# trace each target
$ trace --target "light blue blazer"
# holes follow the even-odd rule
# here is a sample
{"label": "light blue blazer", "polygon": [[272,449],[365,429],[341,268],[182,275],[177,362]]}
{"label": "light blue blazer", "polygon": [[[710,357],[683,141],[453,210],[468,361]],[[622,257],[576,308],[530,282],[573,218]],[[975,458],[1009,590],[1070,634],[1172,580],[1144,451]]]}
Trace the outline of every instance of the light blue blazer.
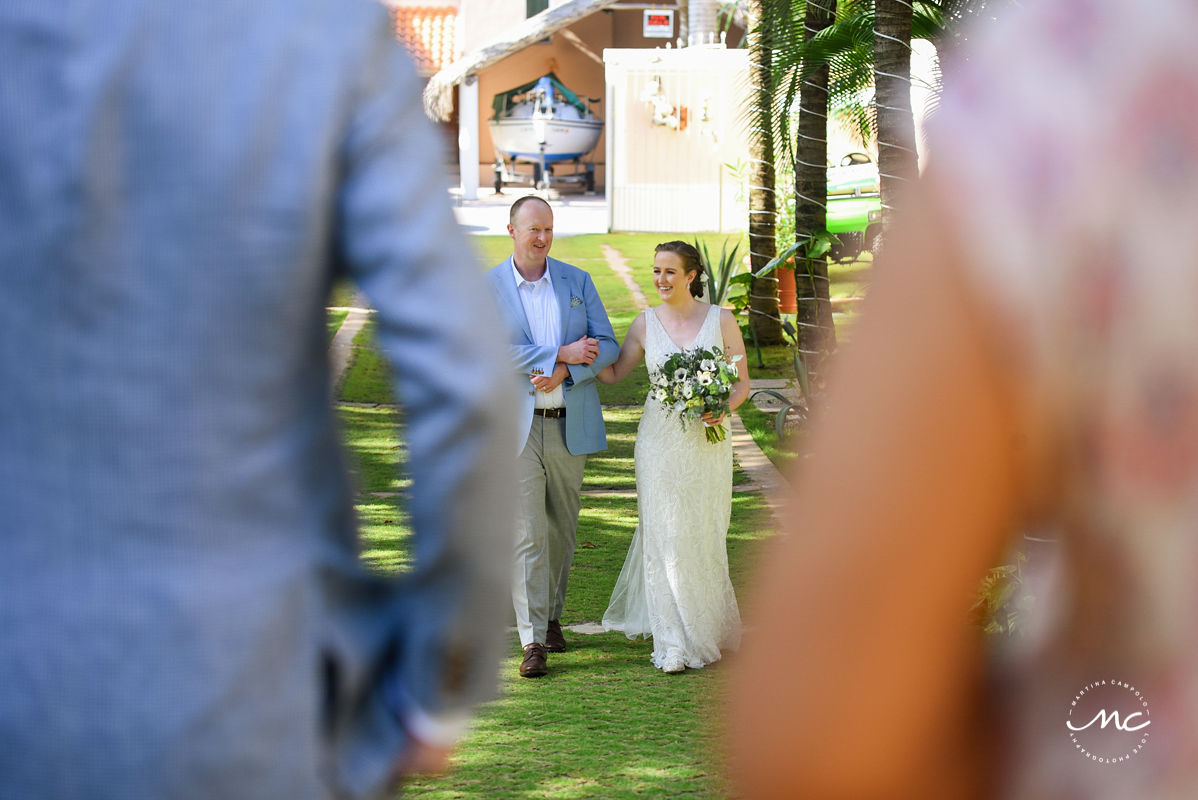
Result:
{"label": "light blue blazer", "polygon": [[[599,355],[591,365],[569,364],[569,376],[563,384],[566,407],[566,442],[568,450],[575,455],[592,453],[606,449],[605,429],[595,378],[596,373],[617,359],[619,347],[605,309],[588,272],[550,257],[547,264],[561,315],[561,345],[573,342],[585,334],[599,340]],[[532,374],[549,375],[555,367],[557,346],[539,346],[535,344],[515,283],[511,257],[487,272],[511,341],[510,351],[518,377],[518,418],[519,446],[522,451],[531,428],[536,393],[528,382]]]}
{"label": "light blue blazer", "polygon": [[[397,43],[386,7],[371,0],[105,0],[0,3],[0,516],[0,798],[51,800],[336,800],[389,797],[388,776],[414,724],[452,721],[495,693],[498,658],[509,646],[505,630],[514,499],[514,401],[493,388],[510,378],[504,343],[476,335],[502,327],[488,286],[448,203],[439,138],[421,110],[421,84]],[[402,577],[377,575],[359,563],[353,489],[330,399],[326,302],[332,282],[351,277],[369,298],[404,411],[411,565]]]}

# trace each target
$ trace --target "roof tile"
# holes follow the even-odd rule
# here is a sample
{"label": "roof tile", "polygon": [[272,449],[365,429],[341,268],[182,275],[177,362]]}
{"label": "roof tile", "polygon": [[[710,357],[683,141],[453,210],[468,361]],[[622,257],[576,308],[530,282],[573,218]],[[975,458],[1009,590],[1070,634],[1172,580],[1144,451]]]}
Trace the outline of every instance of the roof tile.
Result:
{"label": "roof tile", "polygon": [[397,39],[406,47],[421,75],[430,76],[451,63],[458,55],[456,31],[457,23],[457,11],[451,7],[411,7],[401,6],[394,9],[393,15]]}

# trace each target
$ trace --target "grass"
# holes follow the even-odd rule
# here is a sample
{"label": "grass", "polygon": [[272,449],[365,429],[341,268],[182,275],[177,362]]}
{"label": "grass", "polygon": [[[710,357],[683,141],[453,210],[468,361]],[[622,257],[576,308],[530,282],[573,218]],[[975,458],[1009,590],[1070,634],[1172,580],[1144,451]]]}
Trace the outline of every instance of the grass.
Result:
{"label": "grass", "polygon": [[728,796],[728,788],[720,777],[719,736],[710,708],[711,699],[720,692],[718,668],[668,677],[647,666],[647,644],[629,641],[618,633],[599,636],[571,636],[571,651],[553,656],[550,676],[534,681],[508,677],[503,684],[504,699],[486,707],[474,724],[448,776],[410,782],[404,786],[403,797],[448,800],[452,798],[661,798],[711,798]]}
{"label": "grass", "polygon": [[[727,796],[716,715],[723,680],[719,666],[669,677],[650,667],[651,641],[629,640],[619,633],[586,636],[569,632],[570,652],[553,655],[551,675],[533,682],[514,676],[520,646],[513,633],[502,673],[501,698],[483,707],[455,757],[452,773],[407,782],[402,795],[409,798],[622,798],[645,797],[714,798]],[[396,412],[388,408],[340,407],[348,443],[357,458],[360,492],[357,506],[362,526],[364,557],[380,571],[402,570],[407,564],[408,523],[402,508],[404,481],[395,477],[404,453],[396,438]],[[580,513],[577,550],[563,619],[567,624],[601,619],[636,526],[636,499],[629,496],[587,496]],[[731,576],[737,588],[745,586],[758,545],[766,536],[766,509],[759,495],[736,491],[728,543]],[[627,428],[635,425],[633,409],[617,409],[612,449],[588,465],[588,485],[599,481],[620,487],[631,486],[631,445]]]}
{"label": "grass", "polygon": [[745,427],[765,456],[780,470],[786,473],[796,457],[793,443],[779,442],[776,431],[776,413],[763,412],[750,402],[746,402],[737,411]]}
{"label": "grass", "polygon": [[[588,636],[568,633],[571,651],[553,655],[550,676],[534,682],[515,676],[519,645],[514,633],[502,672],[501,698],[483,707],[456,755],[452,773],[405,783],[405,798],[610,798],[655,797],[714,798],[727,796],[715,714],[723,680],[719,666],[668,677],[648,664],[653,644],[614,633]],[[370,321],[356,339],[354,359],[340,393],[339,412],[358,487],[357,501],[364,558],[375,568],[388,572],[408,566],[409,523],[404,501],[409,482],[403,471],[402,418],[394,407],[386,362],[374,346],[374,324]],[[563,620],[566,624],[600,620],[625,557],[637,520],[633,451],[647,379],[643,368],[617,387],[602,386],[609,447],[589,459],[584,481],[584,496],[579,522],[578,543]],[[639,311],[623,281],[609,269],[598,245],[607,243],[624,253],[652,253],[652,246],[668,236],[627,235],[607,237],[569,237],[555,241],[555,255],[591,272],[620,340]],[[727,539],[731,577],[738,590],[746,584],[757,546],[768,534],[768,511],[759,495],[734,490],[732,521]],[[475,245],[491,264],[507,256],[511,242],[505,237],[475,237]],[[649,271],[633,269],[638,285],[652,297]],[[745,482],[740,468],[734,471],[734,486]]]}
{"label": "grass", "polygon": [[371,407],[340,405],[339,412],[343,428],[343,438],[355,459],[352,466],[359,492],[366,494],[390,493],[405,491],[409,482],[398,475],[397,467],[402,468],[403,449],[398,432],[401,426],[400,415],[396,408],[385,406]]}
{"label": "grass", "polygon": [[347,280],[338,280],[333,285],[327,305],[331,307],[339,308],[344,307],[352,307],[357,305],[356,297],[357,295],[356,289],[353,283]]}
{"label": "grass", "polygon": [[[501,675],[501,698],[483,707],[457,752],[451,773],[405,783],[403,797],[436,800],[455,798],[626,798],[643,797],[718,798],[727,796],[717,719],[718,700],[723,690],[720,666],[669,677],[650,666],[651,641],[629,640],[620,633],[585,635],[568,632],[569,652],[551,655],[551,674],[534,682],[515,677],[520,645],[513,633]],[[636,499],[621,497],[586,497],[580,515],[577,550],[563,620],[567,623],[601,619],[636,525]],[[736,587],[744,587],[759,543],[765,538],[766,508],[758,495],[735,492],[728,544],[731,574]],[[397,511],[388,499],[359,502],[367,543],[366,556],[379,568],[392,569],[404,566],[406,531],[387,522]]]}
{"label": "grass", "polygon": [[358,492],[356,503],[359,520],[362,555],[366,561],[381,570],[402,569],[408,565],[406,537],[411,533],[404,498],[411,482],[404,472],[404,454],[400,414],[395,408],[340,405],[338,410]]}
{"label": "grass", "polygon": [[377,347],[375,336],[376,322],[371,318],[355,336],[353,340],[354,347],[350,363],[341,386],[340,399],[347,402],[361,403],[394,404],[395,400],[392,387],[390,370],[383,354]]}
{"label": "grass", "polygon": [[330,308],[327,312],[327,321],[328,339],[331,341],[349,313],[347,309],[334,309]]}
{"label": "grass", "polygon": [[[576,621],[600,619],[624,558],[637,518],[633,464],[634,438],[641,410],[625,408],[606,410],[609,449],[589,457],[582,490],[620,493],[615,495],[585,495],[580,514],[577,551],[564,619]],[[404,473],[404,451],[400,439],[402,426],[399,413],[391,407],[365,407],[342,404],[338,409],[358,491],[357,503],[362,523],[364,557],[377,567],[388,570],[406,564],[405,539],[409,532],[403,498],[411,482]],[[734,492],[733,518],[729,534],[730,561],[735,565],[743,547],[763,535],[764,507],[757,494]],[[734,472],[734,486],[745,483],[745,475],[738,467]]]}
{"label": "grass", "polygon": [[[662,797],[714,800],[733,793],[726,782],[718,716],[725,678],[721,665],[667,677],[650,666],[651,641],[629,640],[619,633],[589,635],[567,633],[570,652],[552,655],[550,675],[534,681],[515,677],[520,645],[513,633],[501,675],[500,698],[482,707],[454,757],[452,773],[406,782],[403,797],[442,800],[473,798],[575,800]],[[385,361],[374,347],[372,322],[355,338],[355,359],[340,393],[343,401],[385,405],[371,407],[343,404],[338,408],[354,466],[364,559],[376,569],[393,572],[407,567],[410,529],[404,499],[409,483],[403,470],[402,419],[394,403]],[[601,619],[638,521],[632,455],[647,378],[642,367],[620,386],[602,386],[609,448],[589,459],[582,489],[607,493],[584,496],[579,520],[578,543],[563,620],[567,624]],[[671,237],[643,234],[560,238],[553,254],[591,272],[620,341],[638,310],[627,288],[602,257],[601,243],[617,249],[633,266],[633,278],[652,303],[653,293],[648,265],[654,244]],[[749,582],[760,544],[768,537],[768,511],[760,495],[733,490],[732,519],[727,539],[730,575],[739,594]],[[746,403],[738,413],[763,451],[781,469],[794,459],[791,449],[776,440],[773,417]],[[833,298],[856,297],[863,292],[869,264],[832,265]],[[792,378],[789,347],[764,348],[765,369],[758,368],[750,348],[749,361],[754,376]],[[511,251],[507,237],[474,237],[483,266],[500,262]],[[836,315],[840,342],[845,340],[851,313]],[[330,314],[330,337],[345,316]],[[743,472],[735,470],[734,487],[744,482]]]}
{"label": "grass", "polygon": [[787,344],[760,347],[760,352],[753,345],[751,338],[746,337],[746,353],[745,362],[749,368],[750,379],[761,380],[767,379],[774,380],[795,380],[795,375],[792,359],[793,348]]}

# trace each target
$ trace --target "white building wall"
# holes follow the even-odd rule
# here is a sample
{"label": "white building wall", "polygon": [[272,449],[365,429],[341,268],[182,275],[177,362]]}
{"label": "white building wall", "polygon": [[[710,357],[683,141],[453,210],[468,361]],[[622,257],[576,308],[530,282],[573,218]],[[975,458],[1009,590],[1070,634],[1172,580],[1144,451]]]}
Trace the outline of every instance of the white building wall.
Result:
{"label": "white building wall", "polygon": [[[746,50],[728,50],[718,46],[677,49],[628,50],[610,49],[604,51],[608,96],[606,128],[608,148],[606,189],[611,230],[675,233],[744,231],[747,227],[747,192],[726,164],[747,162],[749,151],[744,128],[742,104],[748,95],[748,59]],[[652,88],[661,87],[655,103],[648,98]],[[655,120],[670,119],[673,124],[655,124]]]}
{"label": "white building wall", "polygon": [[497,34],[521,23],[526,19],[526,0],[464,0],[461,5],[460,12],[463,22],[461,33],[463,38],[463,52],[469,52],[491,41]]}

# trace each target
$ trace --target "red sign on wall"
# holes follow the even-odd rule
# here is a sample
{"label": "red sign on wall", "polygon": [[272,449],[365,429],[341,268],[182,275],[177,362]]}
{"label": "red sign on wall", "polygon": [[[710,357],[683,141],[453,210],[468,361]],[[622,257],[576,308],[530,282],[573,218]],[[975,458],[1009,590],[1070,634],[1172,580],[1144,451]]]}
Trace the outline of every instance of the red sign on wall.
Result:
{"label": "red sign on wall", "polygon": [[643,19],[643,37],[648,38],[662,38],[669,39],[674,37],[674,9],[645,9]]}

